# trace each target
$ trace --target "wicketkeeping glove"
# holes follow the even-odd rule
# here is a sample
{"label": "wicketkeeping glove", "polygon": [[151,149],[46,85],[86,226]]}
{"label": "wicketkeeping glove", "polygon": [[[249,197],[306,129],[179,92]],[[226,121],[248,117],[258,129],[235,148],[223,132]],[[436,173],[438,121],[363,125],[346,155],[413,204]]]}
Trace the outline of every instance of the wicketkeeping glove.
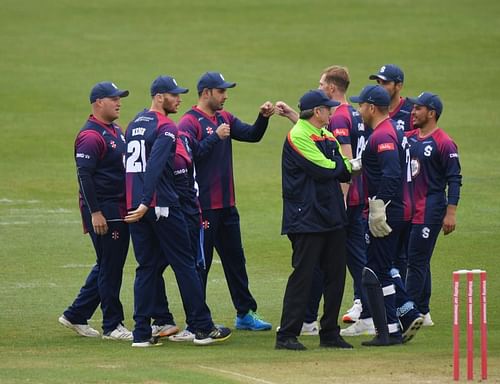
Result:
{"label": "wicketkeeping glove", "polygon": [[392,231],[391,227],[387,223],[386,208],[390,201],[388,201],[385,205],[383,200],[374,198],[372,199],[369,198],[369,215],[368,220],[369,228],[371,232],[374,237],[385,237]]}

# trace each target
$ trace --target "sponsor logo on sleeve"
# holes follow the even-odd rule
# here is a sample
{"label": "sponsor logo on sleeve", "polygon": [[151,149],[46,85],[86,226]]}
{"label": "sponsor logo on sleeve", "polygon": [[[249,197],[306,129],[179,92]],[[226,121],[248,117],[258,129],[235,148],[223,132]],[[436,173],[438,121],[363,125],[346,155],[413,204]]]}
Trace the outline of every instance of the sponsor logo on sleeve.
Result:
{"label": "sponsor logo on sleeve", "polygon": [[342,136],[345,137],[349,136],[349,130],[346,128],[336,128],[338,129],[334,129],[333,134],[336,137]]}
{"label": "sponsor logo on sleeve", "polygon": [[187,168],[180,168],[182,169],[174,170],[174,176],[177,176],[183,174],[187,174],[188,172]]}
{"label": "sponsor logo on sleeve", "polygon": [[451,158],[457,158],[459,157],[458,154],[459,153],[450,153],[449,156]]}
{"label": "sponsor logo on sleeve", "polygon": [[378,145],[377,150],[378,153],[386,151],[390,151],[395,150],[395,146],[394,143],[382,143]]}
{"label": "sponsor logo on sleeve", "polygon": [[168,131],[164,132],[164,135],[170,137],[175,143],[176,138],[174,134]]}

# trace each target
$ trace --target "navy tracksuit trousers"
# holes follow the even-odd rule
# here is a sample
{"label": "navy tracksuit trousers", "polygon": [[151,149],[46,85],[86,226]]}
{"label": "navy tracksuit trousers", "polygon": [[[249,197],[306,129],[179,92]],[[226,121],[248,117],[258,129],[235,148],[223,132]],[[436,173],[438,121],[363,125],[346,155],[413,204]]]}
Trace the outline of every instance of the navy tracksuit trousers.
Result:
{"label": "navy tracksuit trousers", "polygon": [[231,207],[222,209],[204,210],[202,213],[204,229],[204,251],[206,266],[203,275],[204,284],[206,289],[209,271],[212,263],[214,246],[221,260],[221,261],[233,304],[237,311],[238,315],[243,315],[247,314],[249,310],[256,311],[257,307],[257,303],[250,292],[245,258],[242,246],[239,215],[236,207]]}
{"label": "navy tracksuit trousers", "polygon": [[[384,294],[384,298],[387,320],[391,331],[391,323],[394,329],[398,328],[399,319],[396,311],[411,300],[410,299],[399,275],[394,276],[394,265],[400,251],[401,247],[406,247],[410,224],[409,222],[402,222],[388,221],[388,225],[392,228],[392,232],[388,236],[376,238],[370,234],[367,252],[367,267],[374,271],[382,287],[385,288],[394,285],[394,289],[392,293]],[[369,317],[369,306],[366,311],[364,307],[361,318]]]}
{"label": "navy tracksuit trousers", "polygon": [[96,261],[77,297],[70,307],[64,312],[64,316],[73,324],[86,324],[100,304],[103,314],[103,333],[112,332],[124,319],[123,308],[119,298],[122,281],[123,270],[129,246],[129,226],[122,221],[114,221],[108,222],[108,232],[104,235],[96,235],[93,230],[90,214],[86,208],[83,212],[83,219],[93,244],[96,254]]}
{"label": "navy tracksuit trousers", "polygon": [[136,259],[138,263],[134,285],[134,319],[136,323],[133,333],[135,342],[147,341],[151,336],[151,318],[157,313],[160,300],[157,295],[159,291],[160,279],[167,265],[171,266],[176,277],[186,316],[190,321],[194,331],[209,331],[214,327],[209,309],[206,305],[202,282],[199,277],[191,250],[190,240],[184,215],[179,207],[170,207],[169,216],[157,218],[153,209],[149,210],[139,222],[129,225]]}
{"label": "navy tracksuit trousers", "polygon": [[431,277],[430,262],[442,224],[412,224],[410,234],[408,250],[408,267],[406,279],[406,287],[408,295],[413,299],[417,308],[421,313],[425,314],[430,311],[429,305],[431,293]]}

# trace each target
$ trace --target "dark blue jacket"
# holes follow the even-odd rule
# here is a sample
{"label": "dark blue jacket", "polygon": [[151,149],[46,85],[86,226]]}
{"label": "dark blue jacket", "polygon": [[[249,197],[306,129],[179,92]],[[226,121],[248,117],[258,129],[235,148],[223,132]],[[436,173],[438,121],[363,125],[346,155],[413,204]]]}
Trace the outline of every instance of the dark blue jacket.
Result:
{"label": "dark blue jacket", "polygon": [[318,129],[305,120],[300,119],[288,134],[283,147],[282,160],[282,183],[283,205],[282,234],[326,232],[344,227],[347,223],[345,205],[340,183],[349,181],[351,169],[349,161],[341,154],[338,142],[332,134],[325,129]]}

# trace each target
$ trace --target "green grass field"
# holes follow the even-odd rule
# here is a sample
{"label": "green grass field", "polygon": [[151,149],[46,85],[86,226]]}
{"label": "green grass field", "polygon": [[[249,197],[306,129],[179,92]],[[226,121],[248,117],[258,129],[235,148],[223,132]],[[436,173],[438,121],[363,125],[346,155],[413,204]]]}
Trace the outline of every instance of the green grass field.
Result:
{"label": "green grass field", "polygon": [[[491,0],[475,1],[330,1],[226,0],[212,1],[50,0],[2,1],[0,16],[0,302],[0,383],[300,383],[403,382],[428,383],[451,382],[451,271],[464,268],[480,268],[488,270],[490,382],[500,382],[500,303],[495,293],[500,290],[498,254],[500,249],[500,168],[497,107],[500,84],[500,2]],[[321,69],[334,63],[349,66],[352,79],[349,95],[357,94],[369,81],[367,77],[385,63],[398,63],[406,72],[404,95],[415,96],[425,89],[440,94],[445,106],[440,123],[459,144],[464,179],[456,233],[439,239],[433,262],[432,314],[436,326],[422,330],[409,345],[377,350],[362,348],[359,343],[367,338],[354,338],[354,351],[320,351],[317,337],[302,337],[309,350],[301,353],[274,350],[274,332],[254,333],[235,331],[229,343],[203,348],[166,342],[159,348],[135,351],[129,344],[80,338],[58,324],[57,318],[72,301],[94,261],[90,240],[81,234],[72,140],[90,112],[87,96],[94,82],[111,80],[132,93],[122,103],[121,124],[124,128],[136,112],[150,104],[148,92],[151,81],[160,74],[172,74],[192,91],[185,96],[181,112],[196,102],[195,82],[203,71],[217,70],[239,85],[230,91],[226,108],[246,121],[253,121],[262,102],[284,100],[294,106],[304,91],[316,87]],[[261,144],[234,144],[237,198],[252,290],[259,303],[259,312],[277,326],[286,280],[290,271],[290,245],[280,234],[281,212],[280,160],[282,143],[290,124],[275,116]],[[232,326],[235,315],[219,263],[213,266],[207,299],[217,322]],[[131,250],[125,269],[122,293],[127,326],[132,328],[134,257]],[[166,280],[173,311],[179,324],[183,324],[183,312],[173,275],[168,270]],[[350,307],[352,291],[349,279],[342,309]],[[97,312],[91,324],[100,329],[101,313]]]}

